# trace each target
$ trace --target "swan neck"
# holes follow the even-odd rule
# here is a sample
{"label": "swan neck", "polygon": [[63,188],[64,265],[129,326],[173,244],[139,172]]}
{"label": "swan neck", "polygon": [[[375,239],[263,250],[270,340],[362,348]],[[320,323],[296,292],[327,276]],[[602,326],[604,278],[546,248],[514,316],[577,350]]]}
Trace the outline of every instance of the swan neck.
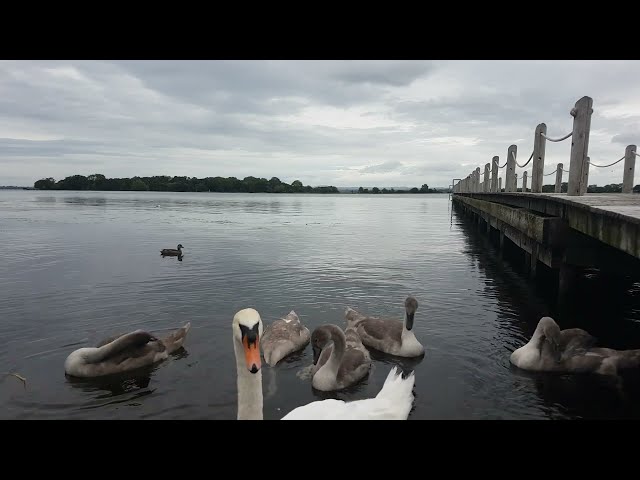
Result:
{"label": "swan neck", "polygon": [[332,332],[331,336],[333,343],[333,347],[329,358],[326,365],[330,371],[336,376],[342,360],[346,349],[346,340],[341,331],[339,335],[337,332]]}
{"label": "swan neck", "polygon": [[246,362],[244,358],[243,348],[234,337],[234,350],[236,358],[238,405],[237,420],[263,420],[263,414],[262,372],[260,369],[257,373],[253,374],[247,369]]}

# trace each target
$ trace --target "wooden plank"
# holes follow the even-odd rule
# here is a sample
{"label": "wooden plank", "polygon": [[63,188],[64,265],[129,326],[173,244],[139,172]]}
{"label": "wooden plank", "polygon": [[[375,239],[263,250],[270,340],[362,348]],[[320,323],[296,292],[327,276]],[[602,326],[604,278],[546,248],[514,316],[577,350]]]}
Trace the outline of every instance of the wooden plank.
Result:
{"label": "wooden plank", "polygon": [[511,205],[559,217],[571,228],[603,243],[618,249],[640,260],[640,195],[618,194],[589,194],[581,197],[562,194],[535,194],[519,193],[488,194],[483,197],[487,202],[505,206]]}
{"label": "wooden plank", "polygon": [[541,244],[560,244],[565,230],[563,221],[558,218],[538,215],[534,213],[520,208],[516,208],[501,204],[469,197],[460,197],[459,200],[479,212],[484,212],[494,218],[505,224],[515,228],[523,234]]}

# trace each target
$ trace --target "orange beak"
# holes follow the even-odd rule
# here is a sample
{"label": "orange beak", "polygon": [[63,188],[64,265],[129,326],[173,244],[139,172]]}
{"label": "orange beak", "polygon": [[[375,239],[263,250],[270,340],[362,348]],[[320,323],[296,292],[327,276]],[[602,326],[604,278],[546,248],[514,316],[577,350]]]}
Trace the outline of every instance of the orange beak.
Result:
{"label": "orange beak", "polygon": [[260,350],[259,345],[259,336],[256,336],[256,340],[250,345],[246,336],[245,336],[242,341],[244,348],[246,362],[248,370],[252,373],[256,373],[260,370],[261,366]]}

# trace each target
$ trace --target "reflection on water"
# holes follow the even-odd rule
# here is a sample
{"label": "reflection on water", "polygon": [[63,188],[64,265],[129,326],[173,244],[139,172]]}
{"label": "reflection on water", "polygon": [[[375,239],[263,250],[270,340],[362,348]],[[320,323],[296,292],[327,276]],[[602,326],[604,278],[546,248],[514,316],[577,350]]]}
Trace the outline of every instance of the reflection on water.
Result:
{"label": "reflection on water", "polygon": [[[72,386],[80,389],[86,393],[90,393],[98,391],[105,391],[109,392],[111,396],[117,396],[135,390],[145,389],[149,386],[154,368],[144,368],[142,372],[127,373],[123,373],[94,378],[79,378],[65,375],[68,383]],[[101,394],[96,398],[105,398]]]}
{"label": "reflection on water", "polygon": [[368,350],[372,359],[383,364],[389,365],[390,368],[396,366],[402,370],[405,376],[409,374],[416,369],[419,364],[428,356],[428,350],[423,356],[410,358],[397,356],[384,353],[371,348]]}
{"label": "reflection on water", "polygon": [[[0,372],[15,371],[27,378],[27,389],[18,381],[0,383],[0,418],[197,419],[236,419],[236,366],[230,327],[234,313],[241,308],[257,307],[265,325],[294,309],[310,329],[329,322],[345,328],[345,307],[402,319],[404,298],[411,292],[419,301],[414,332],[426,349],[425,357],[414,359],[395,358],[371,349],[372,369],[361,383],[340,392],[315,392],[307,371],[313,360],[310,346],[273,367],[263,366],[264,418],[278,419],[297,406],[324,398],[352,400],[376,396],[393,365],[415,373],[415,403],[409,419],[485,419],[640,418],[640,386],[634,371],[624,375],[622,384],[610,385],[601,378],[526,374],[509,365],[509,353],[528,341],[541,315],[552,315],[562,327],[581,326],[596,335],[602,344],[616,348],[640,348],[640,285],[637,279],[615,285],[599,272],[586,272],[581,287],[582,302],[557,305],[544,280],[532,281],[523,275],[516,261],[502,260],[498,250],[452,206],[448,195],[289,195],[132,192],[0,192],[0,215],[4,248],[11,253],[0,264],[0,339]],[[188,322],[193,322],[183,350],[147,370],[107,379],[80,381],[64,377],[63,361],[71,351],[111,335],[140,328],[159,332]],[[190,248],[183,258],[158,256],[160,249],[183,242]]]}

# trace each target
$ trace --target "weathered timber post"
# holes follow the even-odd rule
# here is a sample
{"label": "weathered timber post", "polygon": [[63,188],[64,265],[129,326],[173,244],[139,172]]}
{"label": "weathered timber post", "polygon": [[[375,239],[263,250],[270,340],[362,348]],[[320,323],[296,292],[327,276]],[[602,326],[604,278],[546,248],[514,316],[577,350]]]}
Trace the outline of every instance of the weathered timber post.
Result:
{"label": "weathered timber post", "polygon": [[531,193],[542,193],[544,163],[546,140],[541,134],[546,134],[547,129],[546,124],[542,123],[536,127],[534,141],[532,176]]}
{"label": "weathered timber post", "polygon": [[574,118],[571,141],[572,139],[567,196],[582,196],[587,189],[582,187],[583,183],[588,183],[588,177],[585,178],[585,172],[588,167],[588,148],[591,118],[593,111],[593,101],[590,97],[586,96],[576,102],[575,107],[571,110],[571,114]]}
{"label": "weathered timber post", "polygon": [[494,156],[492,160],[492,165],[491,169],[492,173],[491,184],[491,192],[495,192],[494,193],[498,191],[498,176],[499,158],[498,156]]}
{"label": "weathered timber post", "polygon": [[490,186],[489,173],[490,163],[486,163],[485,166],[484,172],[483,191],[484,192],[486,193],[490,191]]}
{"label": "weathered timber post", "polygon": [[505,192],[512,192],[516,191],[515,169],[516,163],[517,145],[512,145],[508,148],[507,159],[505,185]]}
{"label": "weathered timber post", "polygon": [[563,165],[562,163],[558,163],[557,167],[556,176],[555,189],[555,193],[561,193],[561,189],[563,172]]}
{"label": "weathered timber post", "polygon": [[622,193],[633,193],[634,172],[635,168],[636,149],[636,145],[629,145],[626,147],[625,154],[624,169],[623,180]]}
{"label": "weathered timber post", "polygon": [[588,187],[589,169],[590,165],[590,158],[591,157],[587,156],[586,160],[586,166],[584,170],[583,171],[583,181],[581,182],[580,189],[580,195],[584,195],[587,191]]}
{"label": "weathered timber post", "polygon": [[522,191],[526,193],[527,189],[527,177],[528,173],[526,170],[523,174],[523,184]]}
{"label": "weathered timber post", "polygon": [[500,177],[499,180],[499,190],[497,191],[501,192],[502,190],[502,177]]}
{"label": "weathered timber post", "polygon": [[475,170],[475,184],[476,188],[475,190],[476,192],[480,192],[480,167],[477,167]]}

